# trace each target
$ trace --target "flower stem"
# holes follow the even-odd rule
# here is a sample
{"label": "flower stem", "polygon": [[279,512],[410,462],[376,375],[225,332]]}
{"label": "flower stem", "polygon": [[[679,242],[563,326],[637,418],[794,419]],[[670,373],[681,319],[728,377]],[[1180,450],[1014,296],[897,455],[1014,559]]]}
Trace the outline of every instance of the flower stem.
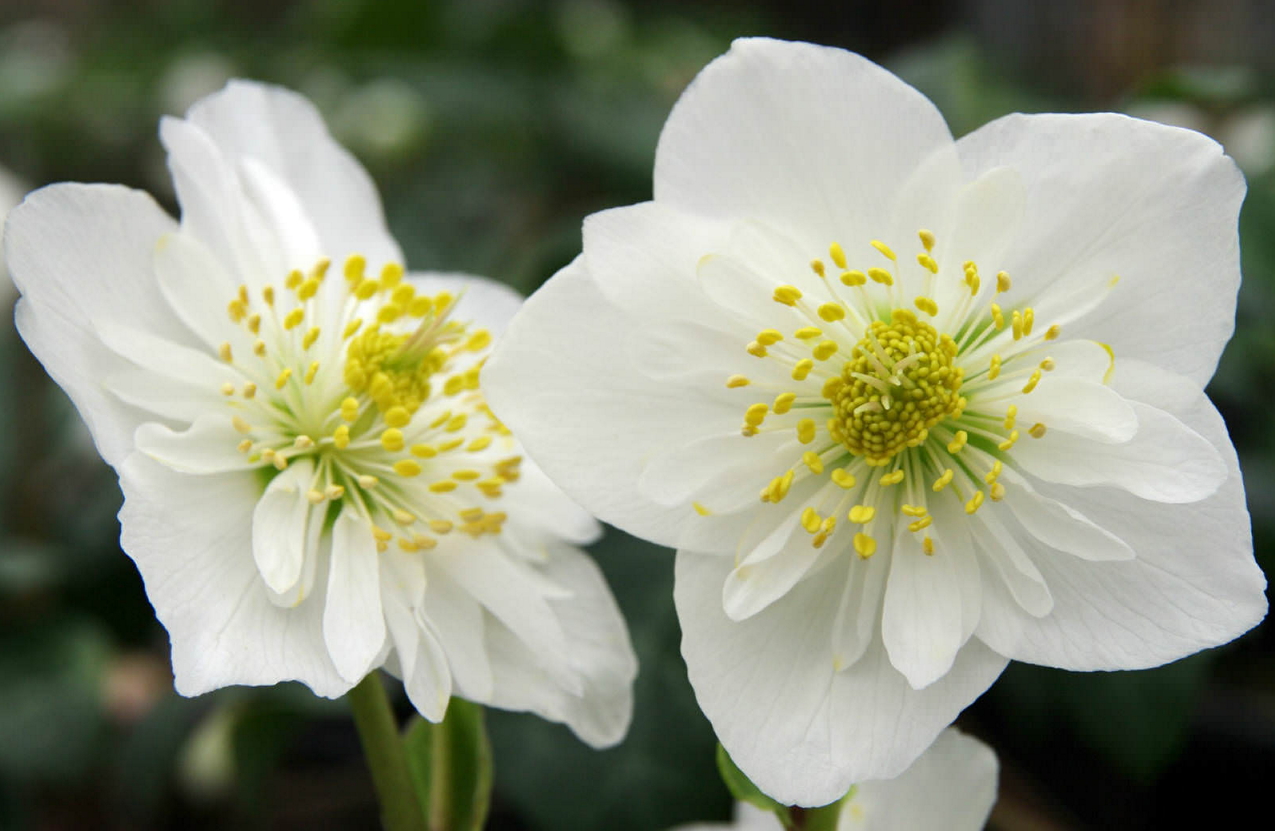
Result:
{"label": "flower stem", "polygon": [[808,808],[792,807],[789,814],[790,820],[789,831],[835,831],[844,800],[839,800],[830,804],[815,808]]}
{"label": "flower stem", "polygon": [[421,808],[416,796],[399,732],[386,692],[377,672],[373,671],[349,692],[347,696],[359,733],[364,753],[380,803],[382,823],[386,831],[427,831]]}

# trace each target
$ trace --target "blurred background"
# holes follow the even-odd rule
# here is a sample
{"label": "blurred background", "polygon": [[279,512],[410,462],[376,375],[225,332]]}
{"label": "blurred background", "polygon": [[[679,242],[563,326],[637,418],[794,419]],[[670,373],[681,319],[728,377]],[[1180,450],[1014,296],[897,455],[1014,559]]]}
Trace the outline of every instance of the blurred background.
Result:
{"label": "blurred background", "polygon": [[[579,250],[582,217],[599,209],[649,199],[654,145],[671,105],[694,74],[739,35],[763,34],[849,47],[885,64],[934,99],[958,136],[1005,112],[1118,110],[1201,130],[1219,139],[1248,175],[1249,193],[1241,219],[1244,275],[1237,330],[1209,392],[1229,423],[1244,468],[1259,560],[1269,573],[1275,562],[1275,327],[1275,4],[1259,0],[963,0],[784,2],[621,2],[617,0],[363,0],[194,2],[190,0],[0,0],[0,213],[33,187],[60,180],[119,182],[148,190],[176,211],[155,125],[238,74],[281,83],[309,95],[381,186],[389,221],[413,268],[463,270],[495,277],[529,293]],[[304,687],[237,688],[187,700],[173,694],[166,645],[131,562],[118,550],[118,489],[69,404],[21,345],[5,311],[0,322],[0,829],[376,828],[376,807],[344,703],[316,700]],[[1247,812],[1269,817],[1269,773],[1275,769],[1275,637],[1266,625],[1230,645],[1151,672],[1071,674],[1016,664],[959,722],[999,751],[1002,794],[991,827],[1002,830],[1233,828]],[[627,616],[641,661],[635,721],[624,745],[592,752],[563,729],[524,715],[489,713],[497,770],[492,828],[653,830],[696,819],[726,819],[731,803],[714,770],[714,735],[695,705],[679,653],[670,553],[612,532],[594,549]]]}

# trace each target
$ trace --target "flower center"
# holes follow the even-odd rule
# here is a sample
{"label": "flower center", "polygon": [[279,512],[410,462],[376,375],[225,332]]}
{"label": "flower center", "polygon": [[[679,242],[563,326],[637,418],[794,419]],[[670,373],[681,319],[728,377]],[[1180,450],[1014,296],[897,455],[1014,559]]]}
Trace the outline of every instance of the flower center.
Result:
{"label": "flower center", "polygon": [[508,431],[491,413],[478,389],[478,373],[491,336],[450,318],[456,300],[447,292],[419,295],[398,264],[387,265],[376,280],[365,274],[366,261],[356,254],[344,264],[345,287],[325,286],[329,262],[321,260],[308,275],[293,270],[279,289],[269,284],[252,294],[243,286],[227,308],[241,348],[223,342],[217,354],[238,376],[222,385],[246,462],[276,476],[299,462],[308,465],[301,488],[310,502],[356,512],[368,521],[382,551],[397,536],[399,548],[409,551],[434,548],[440,536],[457,529],[475,536],[500,533],[505,513],[486,511],[480,504],[501,497],[505,485],[518,480],[521,457],[508,455],[514,447]]}
{"label": "flower center", "polygon": [[958,395],[964,371],[952,364],[958,350],[954,341],[903,308],[893,310],[890,323],[875,321],[870,324],[841,371],[840,384],[829,384],[824,393],[835,409],[828,425],[831,436],[853,454],[864,457],[869,465],[882,466],[905,447],[916,447],[927,439],[931,427],[949,416],[959,417],[966,401]]}
{"label": "flower center", "polygon": [[[895,541],[904,530],[916,537],[916,547],[926,555],[934,554],[932,503],[958,501],[957,515],[973,515],[987,502],[999,502],[1006,493],[1000,477],[1020,436],[1044,439],[1047,425],[1036,421],[1018,428],[1018,409],[1035,410],[1027,398],[1057,363],[1047,350],[1059,338],[1063,320],[1038,328],[1032,306],[1005,309],[1000,305],[1013,283],[1003,270],[985,284],[974,261],[963,262],[958,277],[939,266],[934,233],[921,229],[915,265],[902,261],[884,241],[869,242],[886,264],[853,270],[842,246],[834,241],[828,251],[834,271],[818,258],[809,263],[815,277],[773,287],[772,297],[793,329],[763,328],[744,349],[754,359],[777,365],[757,379],[739,373],[727,377],[725,387],[774,397],[744,405],[742,437],[778,432],[794,434],[798,444],[788,468],[774,471],[760,492],[760,501],[779,506],[791,492],[803,493],[800,523],[818,549],[849,523],[853,550],[864,559],[876,553],[878,536]],[[1095,274],[1094,292],[1068,320],[1098,305],[1119,277]],[[1102,347],[1110,361],[1104,383],[1115,364],[1109,346],[1077,341],[1066,344],[1067,356]],[[714,506],[695,501],[694,510],[707,517]]]}

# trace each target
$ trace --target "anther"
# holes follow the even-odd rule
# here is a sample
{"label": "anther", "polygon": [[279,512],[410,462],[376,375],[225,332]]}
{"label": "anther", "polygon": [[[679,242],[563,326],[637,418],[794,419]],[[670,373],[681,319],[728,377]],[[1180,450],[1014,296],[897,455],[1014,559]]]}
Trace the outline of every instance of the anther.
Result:
{"label": "anther", "polygon": [[848,518],[851,523],[863,525],[869,523],[875,518],[876,510],[873,506],[859,504],[852,507],[848,514]]}
{"label": "anther", "polygon": [[1003,424],[1005,430],[1013,430],[1018,409],[1016,405],[1010,405],[1007,409],[1005,418]]}
{"label": "anther", "polygon": [[955,454],[965,447],[968,440],[968,432],[961,430],[955,434],[954,440],[947,445],[947,449],[950,454]]}
{"label": "anther", "polygon": [[1033,437],[1038,439],[1043,437],[1046,433],[1047,428],[1045,424],[1037,422],[1028,430],[1029,434]]}
{"label": "anther", "polygon": [[304,320],[304,310],[299,307],[293,309],[287,313],[284,318],[283,323],[285,329],[290,330],[299,325]]}
{"label": "anther", "polygon": [[788,412],[796,398],[796,394],[791,392],[785,392],[776,397],[772,406],[772,409],[775,414],[784,414]]}
{"label": "anther", "polygon": [[935,247],[936,238],[933,232],[925,229],[918,230],[918,237],[926,252],[931,253]]}
{"label": "anther", "polygon": [[1058,338],[1061,332],[1061,326],[1057,324],[1053,324],[1047,329],[1043,339],[1047,340],[1054,340]]}
{"label": "anther", "polygon": [[820,529],[823,518],[814,508],[808,506],[804,510],[801,516],[801,523],[803,527],[808,533],[813,534],[817,533]]}
{"label": "anther", "polygon": [[747,386],[750,382],[748,378],[742,375],[735,374],[729,377],[726,382],[726,387],[731,388],[737,388]]}
{"label": "anther", "polygon": [[866,284],[868,278],[863,272],[855,270],[845,272],[840,275],[840,280],[844,285],[852,287],[862,286]]}
{"label": "anther", "polygon": [[233,383],[229,382],[226,382],[221,385],[220,390],[223,395],[230,396],[235,393],[235,387]]}
{"label": "anther", "polygon": [[829,248],[829,255],[838,268],[845,269],[847,265],[846,257],[842,248],[838,242],[832,242]]}
{"label": "anther", "polygon": [[804,451],[802,458],[803,461],[813,474],[818,474],[822,473],[824,469],[822,461],[818,455],[812,451]]}
{"label": "anther", "polygon": [[934,556],[935,550],[933,541],[928,535],[922,539],[922,549],[925,555],[930,556]]}
{"label": "anther", "polygon": [[908,524],[908,530],[914,533],[929,527],[933,521],[933,516],[926,515]]}
{"label": "anther", "polygon": [[998,449],[1002,451],[1009,451],[1019,438],[1019,433],[1017,430],[1013,430],[1005,441],[998,445]]}
{"label": "anther", "polygon": [[308,449],[314,446],[314,442],[313,439],[306,435],[302,434],[297,436],[294,441],[294,447],[298,449]]}
{"label": "anther", "polygon": [[892,261],[897,261],[897,257],[892,249],[884,243],[879,240],[871,240],[870,243],[875,249],[888,259]]}
{"label": "anther", "polygon": [[970,500],[964,506],[966,514],[970,515],[974,514],[983,503],[985,497],[983,491],[976,491]]}
{"label": "anther", "polygon": [[255,383],[249,382],[244,384],[242,392],[243,396],[247,399],[251,399],[254,398],[257,390]]}
{"label": "anther", "polygon": [[395,472],[404,477],[413,477],[419,475],[422,471],[421,466],[413,460],[409,459],[405,459],[394,463],[393,468]]}
{"label": "anther", "polygon": [[813,272],[823,279],[826,275],[826,271],[824,263],[820,260],[816,259],[811,261],[810,266]]}
{"label": "anther", "polygon": [[932,274],[937,274],[939,269],[937,262],[927,253],[922,253],[917,255],[917,262],[924,268]]}
{"label": "anther", "polygon": [[904,469],[900,468],[892,472],[881,476],[879,481],[882,486],[891,486],[902,482],[905,477]]}
{"label": "anther", "polygon": [[1028,381],[1022,389],[1023,394],[1029,393],[1033,391],[1041,379],[1042,375],[1041,370],[1037,367],[1032,373]]}
{"label": "anther", "polygon": [[776,288],[773,294],[773,299],[777,302],[790,306],[795,306],[797,301],[803,296],[800,290],[795,287],[788,285],[784,285]]}
{"label": "anther", "polygon": [[893,276],[887,271],[881,268],[873,267],[868,270],[868,277],[877,283],[888,286],[893,285]]}
{"label": "anther", "polygon": [[342,498],[345,493],[345,487],[338,484],[329,484],[324,491],[324,495],[330,500],[336,500]]}
{"label": "anther", "polygon": [[932,317],[938,315],[938,307],[936,301],[931,298],[923,296],[919,296],[915,298],[914,303],[918,309],[925,312]]}
{"label": "anther", "polygon": [[828,322],[833,322],[844,319],[846,314],[845,309],[840,304],[828,302],[823,304],[819,307],[817,312],[820,318]]}
{"label": "anther", "polygon": [[380,436],[380,442],[384,449],[390,452],[397,452],[402,450],[405,445],[404,437],[401,431],[395,428],[390,428],[383,431]]}
{"label": "anther", "polygon": [[866,534],[860,532],[855,535],[853,542],[856,551],[861,558],[866,559],[872,556],[876,550],[876,542],[874,538]]}
{"label": "anther", "polygon": [[813,368],[814,364],[813,360],[809,359],[802,359],[795,364],[791,374],[792,379],[800,381],[805,380],[808,375]]}
{"label": "anther", "polygon": [[750,406],[745,413],[745,423],[754,427],[760,426],[763,422],[769,410],[768,406],[764,403],[758,403]]}
{"label": "anther", "polygon": [[1004,270],[997,273],[997,293],[1004,293],[1010,290],[1012,283],[1010,276]]}
{"label": "anther", "polygon": [[1003,330],[1005,326],[1005,321],[1001,307],[995,303],[990,304],[990,309],[995,327],[998,330]]}
{"label": "anther", "polygon": [[281,391],[291,377],[293,370],[290,368],[284,368],[278,375],[275,381],[275,388]]}
{"label": "anther", "polygon": [[814,440],[816,431],[815,422],[811,419],[807,418],[799,421],[796,429],[799,441],[803,444],[809,444]]}
{"label": "anther", "polygon": [[816,360],[823,361],[829,358],[838,351],[838,344],[830,340],[826,340],[817,345],[811,352]]}
{"label": "anther", "polygon": [[301,343],[304,351],[310,349],[320,336],[320,327],[313,327],[307,331]]}
{"label": "anther", "polygon": [[241,417],[236,415],[232,417],[232,427],[238,432],[245,434],[250,433],[253,429],[251,425]]}
{"label": "anther", "polygon": [[844,469],[839,468],[833,470],[830,475],[833,482],[843,489],[849,489],[855,486],[856,482],[855,477]]}
{"label": "anther", "polygon": [[231,347],[228,342],[223,342],[218,348],[218,355],[222,361],[229,363],[233,362],[233,355]]}
{"label": "anther", "polygon": [[988,380],[994,380],[1000,373],[1002,362],[1001,356],[998,354],[994,354],[991,358],[988,374]]}
{"label": "anther", "polygon": [[934,482],[932,486],[933,491],[938,492],[942,491],[954,479],[954,470],[948,467]]}

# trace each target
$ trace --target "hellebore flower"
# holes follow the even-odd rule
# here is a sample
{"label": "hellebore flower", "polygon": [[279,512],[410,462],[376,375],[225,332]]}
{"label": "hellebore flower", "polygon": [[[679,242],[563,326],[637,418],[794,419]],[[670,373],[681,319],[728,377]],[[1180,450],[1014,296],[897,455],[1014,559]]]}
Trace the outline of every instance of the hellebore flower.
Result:
{"label": "hellebore flower", "polygon": [[854,782],[896,776],[1014,659],[1080,671],[1152,667],[1231,640],[1263,619],[1265,579],[1254,562],[1241,476],[1224,424],[1202,391],[1232,330],[1239,275],[1237,213],[1245,191],[1242,176],[1216,143],[1196,133],[1111,114],[1006,116],[955,142],[935,107],[915,90],[869,61],[843,50],[760,39],[739,41],[693,81],[669,116],[656,151],[653,201],[594,214],[584,224],[583,253],[526,303],[483,373],[490,401],[550,477],[601,519],[678,551],[675,594],[690,680],[726,751],[763,791],[781,801],[812,806],[838,799]]}
{"label": "hellebore flower", "polygon": [[411,701],[429,720],[441,720],[451,695],[562,721],[595,746],[617,742],[628,726],[635,662],[622,618],[598,570],[576,546],[596,538],[596,523],[522,459],[519,445],[486,406],[477,376],[494,334],[520,305],[515,293],[483,278],[405,273],[369,176],[329,135],[313,105],[293,92],[254,83],[235,82],[160,126],[183,215],[178,225],[144,193],[109,185],[60,184],[36,192],[14,211],[7,228],[8,262],[21,294],[16,320],[23,338],[82,413],[102,455],[120,474],[122,544],[142,574],[150,600],[170,634],[176,687],[189,696],[227,685],[300,680],[321,696],[338,697],[380,665],[403,678]]}
{"label": "hellebore flower", "polygon": [[[996,799],[999,764],[991,748],[954,728],[947,728],[908,769],[894,779],[862,782],[856,785],[841,806],[837,824],[838,831],[983,831]],[[680,826],[676,831],[781,831],[781,824],[774,814],[740,801],[736,805],[734,823],[702,823]]]}

